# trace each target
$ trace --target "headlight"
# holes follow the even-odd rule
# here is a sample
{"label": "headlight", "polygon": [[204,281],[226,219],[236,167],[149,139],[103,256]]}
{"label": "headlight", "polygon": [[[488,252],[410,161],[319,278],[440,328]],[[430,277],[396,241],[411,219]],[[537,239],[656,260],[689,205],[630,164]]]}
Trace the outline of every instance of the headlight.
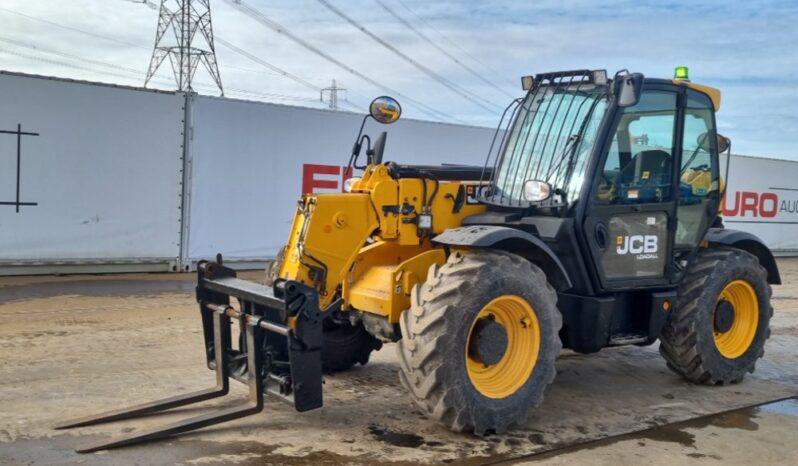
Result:
{"label": "headlight", "polygon": [[359,182],[361,178],[357,177],[353,177],[345,180],[343,186],[343,190],[348,193],[351,192],[353,187],[355,183]]}
{"label": "headlight", "polygon": [[550,184],[544,181],[534,180],[527,180],[524,185],[524,196],[527,201],[534,202],[546,200],[551,196],[551,188]]}

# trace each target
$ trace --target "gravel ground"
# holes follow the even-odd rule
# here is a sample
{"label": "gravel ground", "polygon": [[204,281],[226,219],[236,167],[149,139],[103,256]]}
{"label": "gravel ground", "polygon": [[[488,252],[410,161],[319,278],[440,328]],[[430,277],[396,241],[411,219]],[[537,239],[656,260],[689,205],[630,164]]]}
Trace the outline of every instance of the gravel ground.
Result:
{"label": "gravel ground", "polygon": [[[245,386],[234,383],[232,394],[224,399],[158,416],[65,431],[51,429],[62,420],[212,386],[213,373],[205,369],[200,324],[192,293],[194,276],[179,274],[0,278],[0,464],[402,464],[481,464],[501,462],[636,464],[642,460],[656,464],[722,462],[736,464],[789,462],[795,456],[798,422],[789,402],[771,407],[752,408],[681,424],[673,423],[798,395],[798,259],[779,259],[785,285],[774,288],[773,334],[756,372],[740,384],[726,387],[706,387],[689,384],[669,372],[654,346],[608,349],[588,357],[565,351],[558,361],[558,375],[542,406],[531,414],[528,424],[505,435],[484,437],[451,433],[415,410],[398,381],[394,345],[386,345],[367,366],[325,378],[325,408],[300,415],[287,405],[269,399],[263,413],[161,442],[80,456],[72,449],[86,442],[154,426],[206,410],[235,404],[246,398]],[[555,448],[557,452],[529,457]]]}

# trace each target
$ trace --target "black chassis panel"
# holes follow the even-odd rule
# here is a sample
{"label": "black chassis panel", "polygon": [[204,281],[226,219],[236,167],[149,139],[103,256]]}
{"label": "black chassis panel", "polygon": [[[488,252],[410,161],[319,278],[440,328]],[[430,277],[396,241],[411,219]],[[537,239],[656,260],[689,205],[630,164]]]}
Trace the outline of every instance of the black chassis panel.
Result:
{"label": "black chassis panel", "polygon": [[562,262],[546,243],[536,236],[520,229],[507,226],[481,225],[473,225],[449,229],[434,238],[433,242],[444,245],[453,246],[467,246],[481,248],[493,248],[516,253],[529,258],[546,272],[551,283],[557,290],[566,290],[572,287],[572,282]]}
{"label": "black chassis panel", "polygon": [[768,275],[767,279],[769,284],[781,284],[780,273],[774,257],[772,253],[762,240],[750,233],[737,230],[722,228],[710,228],[705,235],[704,239],[712,245],[728,246],[744,250],[756,256],[761,264],[767,271]]}
{"label": "black chassis panel", "polygon": [[638,292],[626,292],[608,296],[596,297],[589,297],[559,292],[558,306],[563,316],[563,327],[560,334],[564,346],[580,353],[594,353],[607,346],[616,346],[628,344],[647,345],[656,342],[666,322],[676,298],[676,290],[654,291],[647,290]]}

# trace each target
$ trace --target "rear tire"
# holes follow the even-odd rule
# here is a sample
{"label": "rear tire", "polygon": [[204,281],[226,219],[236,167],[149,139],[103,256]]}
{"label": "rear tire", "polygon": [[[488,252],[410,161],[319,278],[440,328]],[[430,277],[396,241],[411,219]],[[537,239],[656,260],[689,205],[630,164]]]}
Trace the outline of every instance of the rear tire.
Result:
{"label": "rear tire", "polygon": [[[411,308],[403,313],[400,322],[403,338],[397,346],[401,369],[400,380],[408,390],[414,403],[425,413],[456,431],[472,431],[480,436],[489,432],[504,433],[510,426],[525,423],[530,408],[542,403],[544,390],[555,378],[555,361],[562,347],[558,334],[562,324],[562,318],[556,306],[557,296],[541,269],[517,255],[494,251],[476,251],[465,253],[454,251],[444,266],[433,265],[429,271],[426,283],[417,285],[412,289]],[[490,321],[500,323],[506,332],[506,344],[504,352],[492,353],[492,363],[475,362],[469,340],[476,330],[489,316]],[[505,303],[505,307],[494,307],[496,302]]]}
{"label": "rear tire", "polygon": [[[770,335],[769,323],[773,310],[770,302],[771,289],[767,282],[767,272],[759,263],[756,257],[744,251],[730,248],[703,249],[692,263],[678,290],[677,301],[661,336],[660,352],[671,370],[693,382],[714,385],[740,382],[746,374],[754,372],[756,361],[764,355],[764,343]],[[725,312],[733,317],[732,322],[720,316],[722,304],[727,306]]]}
{"label": "rear tire", "polygon": [[362,324],[353,325],[345,324],[338,324],[331,322],[325,322],[325,328],[323,332],[324,346],[322,353],[322,369],[324,373],[330,373],[348,370],[356,364],[366,365],[372,351],[379,350],[383,343],[368,333]]}

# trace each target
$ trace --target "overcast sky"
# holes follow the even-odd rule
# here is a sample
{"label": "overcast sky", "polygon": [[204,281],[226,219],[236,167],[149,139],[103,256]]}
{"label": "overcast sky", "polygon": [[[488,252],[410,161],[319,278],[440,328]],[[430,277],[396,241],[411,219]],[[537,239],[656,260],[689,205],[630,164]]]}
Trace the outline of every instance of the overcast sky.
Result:
{"label": "overcast sky", "polygon": [[[798,159],[798,1],[614,0],[459,0],[326,0],[428,71],[422,71],[342,19],[317,0],[246,0],[242,2],[337,60],[385,86],[376,87],[251,18],[234,5],[235,0],[212,0],[214,32],[218,38],[307,82],[299,84],[219,43],[215,45],[226,96],[320,107],[318,88],[328,87],[333,79],[347,91],[343,109],[363,111],[372,97],[386,93],[386,87],[402,94],[406,117],[447,120],[494,127],[502,107],[520,93],[520,75],[574,68],[606,68],[611,74],[624,67],[651,77],[671,78],[676,65],[689,65],[692,80],[721,88],[724,100],[718,117],[719,131],[732,138],[734,153]],[[152,49],[158,15],[156,9],[137,0],[0,0],[0,69],[142,86]],[[200,69],[194,87],[202,94],[215,94],[209,75]],[[172,70],[164,65],[151,87],[169,88]],[[381,2],[436,44],[430,44],[380,6]],[[459,91],[432,78],[430,74],[460,86]],[[413,103],[424,102],[427,110]]]}

